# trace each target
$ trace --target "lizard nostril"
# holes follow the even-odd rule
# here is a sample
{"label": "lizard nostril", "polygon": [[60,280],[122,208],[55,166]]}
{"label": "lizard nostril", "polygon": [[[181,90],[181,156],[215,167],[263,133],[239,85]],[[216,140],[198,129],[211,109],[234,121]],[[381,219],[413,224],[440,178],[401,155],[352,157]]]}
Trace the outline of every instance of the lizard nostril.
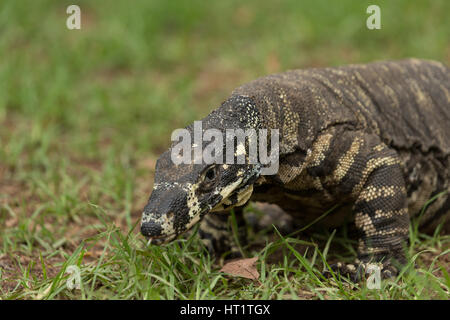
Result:
{"label": "lizard nostril", "polygon": [[146,222],[141,225],[141,232],[144,236],[151,237],[155,237],[161,235],[162,228],[161,225],[151,221],[150,222]]}

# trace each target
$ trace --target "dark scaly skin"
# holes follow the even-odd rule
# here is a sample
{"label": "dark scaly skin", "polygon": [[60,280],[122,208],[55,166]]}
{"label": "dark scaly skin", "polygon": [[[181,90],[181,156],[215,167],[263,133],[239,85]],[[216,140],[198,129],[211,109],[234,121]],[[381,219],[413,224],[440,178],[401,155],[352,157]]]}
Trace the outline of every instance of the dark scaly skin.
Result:
{"label": "dark scaly skin", "polygon": [[[336,271],[355,277],[368,262],[383,262],[383,276],[395,275],[395,263],[405,264],[404,247],[409,234],[409,217],[418,215],[426,202],[439,193],[445,192],[428,206],[420,221],[422,230],[433,231],[439,223],[444,222],[444,231],[449,231],[450,200],[449,196],[450,128],[450,69],[439,62],[411,59],[396,62],[382,62],[333,68],[296,70],[260,78],[237,88],[223,105],[203,120],[204,128],[271,128],[280,130],[280,168],[275,176],[262,176],[252,174],[248,181],[220,199],[208,197],[210,208],[196,210],[209,217],[201,225],[200,231],[211,251],[222,251],[233,247],[230,241],[222,240],[226,235],[222,226],[211,227],[209,211],[227,211],[236,204],[242,206],[242,201],[237,201],[245,186],[253,188],[250,198],[241,198],[277,204],[301,225],[311,222],[336,204],[339,208],[321,221],[325,226],[336,227],[352,219],[358,232],[358,266],[335,264]],[[231,176],[245,176],[253,167],[233,165],[226,169],[220,167],[216,189],[221,190],[235,180]],[[165,214],[157,211],[158,195],[152,195],[143,216],[143,234],[151,237],[155,235],[148,231],[148,221]],[[166,165],[157,167],[155,181],[177,183],[176,170],[165,161]],[[180,170],[196,173],[186,178],[191,189],[204,183],[199,173],[206,168],[194,165]],[[167,211],[186,210],[182,201],[174,201]],[[195,191],[195,200],[207,195]],[[157,236],[167,239],[162,231]],[[172,172],[169,179],[164,171]],[[221,217],[222,225],[227,222]]]}
{"label": "dark scaly skin", "polygon": [[[229,252],[228,258],[239,257],[241,254],[238,246],[230,235],[232,231],[229,221],[229,214],[226,212],[213,212],[205,216],[199,229],[199,234],[208,250],[212,254],[227,252]],[[243,214],[243,207],[234,207],[234,213],[237,229],[237,233],[239,244],[242,246],[246,245],[247,241],[247,236],[246,223]]]}

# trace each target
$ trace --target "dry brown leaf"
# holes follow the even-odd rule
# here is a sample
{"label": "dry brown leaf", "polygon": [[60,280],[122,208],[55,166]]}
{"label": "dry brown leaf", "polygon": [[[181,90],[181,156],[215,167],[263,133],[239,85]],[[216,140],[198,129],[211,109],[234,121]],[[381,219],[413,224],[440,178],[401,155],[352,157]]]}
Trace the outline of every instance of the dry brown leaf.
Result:
{"label": "dry brown leaf", "polygon": [[249,258],[236,260],[229,262],[224,265],[219,272],[223,272],[229,274],[233,276],[241,277],[254,280],[258,280],[259,276],[259,272],[257,270],[255,266],[255,262],[257,261],[258,257],[252,257],[254,258]]}

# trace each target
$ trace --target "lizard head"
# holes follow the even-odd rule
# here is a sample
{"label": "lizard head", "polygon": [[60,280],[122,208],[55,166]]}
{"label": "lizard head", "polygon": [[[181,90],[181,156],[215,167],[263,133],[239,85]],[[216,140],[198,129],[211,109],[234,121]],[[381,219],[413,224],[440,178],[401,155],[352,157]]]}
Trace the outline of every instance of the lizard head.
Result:
{"label": "lizard head", "polygon": [[153,190],[148,202],[144,209],[141,224],[141,233],[148,238],[155,244],[165,243],[174,239],[180,234],[188,230],[201,220],[204,215],[210,212],[220,211],[245,204],[249,199],[253,190],[253,182],[258,178],[260,170],[258,165],[198,164],[187,164],[174,165],[170,160],[169,152],[165,152],[158,160],[156,165],[155,180]]}
{"label": "lizard head", "polygon": [[[141,233],[149,239],[152,244],[160,244],[170,242],[179,235],[188,230],[201,220],[204,215],[210,212],[225,210],[245,204],[249,199],[253,190],[253,184],[261,174],[261,166],[257,163],[251,163],[246,161],[242,164],[224,164],[220,162],[191,161],[178,163],[173,161],[175,144],[174,142],[171,148],[162,154],[156,163],[154,185],[153,190],[147,204],[144,209],[141,222]],[[232,118],[238,113],[227,110],[226,104],[201,121],[203,127],[202,132],[209,128],[215,128],[221,137],[225,137],[225,128],[230,128],[241,125],[244,112],[240,113],[240,121]],[[240,99],[236,101],[228,102],[235,105],[244,104],[244,111],[253,106],[246,105],[246,99]],[[247,152],[242,151],[246,144],[236,145],[234,156]],[[195,124],[185,128],[189,133],[189,138],[194,138]],[[223,146],[216,154],[225,154],[227,146]],[[204,142],[202,146],[204,150],[208,143]]]}

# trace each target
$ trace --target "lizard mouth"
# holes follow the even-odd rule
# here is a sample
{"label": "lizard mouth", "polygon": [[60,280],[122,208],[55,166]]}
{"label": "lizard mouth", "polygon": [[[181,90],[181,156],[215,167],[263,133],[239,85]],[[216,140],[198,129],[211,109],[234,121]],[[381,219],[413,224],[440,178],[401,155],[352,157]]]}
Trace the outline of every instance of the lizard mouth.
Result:
{"label": "lizard mouth", "polygon": [[166,244],[170,242],[175,239],[177,235],[175,233],[173,234],[158,236],[154,236],[152,237],[146,236],[147,240],[148,238],[147,246],[154,245],[161,245]]}
{"label": "lizard mouth", "polygon": [[[187,225],[183,229],[179,230],[175,230],[173,227],[173,221],[169,224],[164,226],[164,224],[154,223],[150,222],[149,225],[147,221],[145,224],[141,224],[141,232],[145,237],[148,241],[146,246],[155,245],[159,245],[166,244],[174,240],[178,236],[187,232],[188,231],[201,220],[205,213],[211,211],[206,209],[200,212],[196,213],[194,217],[192,217]],[[163,231],[166,230],[166,232]]]}

